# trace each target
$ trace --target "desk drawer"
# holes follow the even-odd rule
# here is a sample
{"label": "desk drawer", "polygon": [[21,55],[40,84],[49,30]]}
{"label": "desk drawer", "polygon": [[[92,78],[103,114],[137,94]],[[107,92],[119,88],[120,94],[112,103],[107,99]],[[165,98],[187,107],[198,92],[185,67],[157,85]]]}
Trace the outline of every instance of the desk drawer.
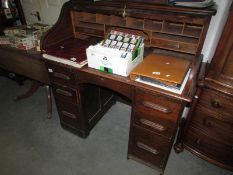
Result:
{"label": "desk drawer", "polygon": [[200,153],[201,155],[206,156],[213,160],[217,160],[213,162],[220,162],[227,165],[232,166],[233,158],[233,154],[232,147],[233,145],[227,145],[221,142],[217,141],[213,138],[201,132],[197,129],[193,127],[190,127],[185,137],[185,144],[189,147]]}
{"label": "desk drawer", "polygon": [[60,118],[60,121],[63,123],[65,123],[73,126],[79,128],[81,127],[81,120],[79,112],[79,109],[77,105],[75,105],[68,103],[60,101],[58,101],[56,102]]}
{"label": "desk drawer", "polygon": [[224,116],[228,117],[225,119],[230,121],[229,122],[233,123],[233,98],[229,98],[231,97],[225,95],[221,93],[218,93],[212,90],[206,89],[205,90],[201,96],[200,99],[200,104],[206,107],[212,111],[214,111],[220,114],[222,114],[223,118]]}
{"label": "desk drawer", "polygon": [[120,93],[121,94],[122,94],[130,99],[131,99],[131,85],[128,84],[114,79],[111,79],[111,77],[107,78],[100,75],[86,73],[86,72],[79,71],[77,74],[77,78],[79,83],[87,83],[94,84],[100,86],[104,86],[102,87],[108,88],[112,90]]}
{"label": "desk drawer", "polygon": [[222,142],[227,143],[233,145],[233,124],[230,123],[225,121],[221,120],[222,116],[219,114],[211,111],[199,105],[198,105],[192,117],[191,122],[191,123],[199,128],[200,128],[205,132],[218,140],[222,140]]}
{"label": "desk drawer", "polygon": [[135,124],[144,128],[148,129],[166,137],[169,139],[172,137],[175,131],[176,126],[173,121],[162,119],[161,118],[146,114],[143,114],[139,112],[134,112],[133,116],[134,120],[133,118],[134,125]]}
{"label": "desk drawer", "polygon": [[169,147],[170,143],[169,140],[165,139],[165,138],[143,129],[139,127],[134,126],[131,133],[133,133],[130,141],[129,154],[134,156],[146,162],[159,167],[162,168],[165,162],[167,157],[169,154]]}
{"label": "desk drawer", "polygon": [[177,121],[177,119],[180,113],[181,108],[181,104],[180,104],[176,101],[162,95],[154,93],[150,93],[136,88],[135,101],[135,110],[140,112],[162,118],[172,121],[176,123]]}
{"label": "desk drawer", "polygon": [[188,43],[184,43],[176,41],[166,40],[167,39],[152,38],[151,43],[153,45],[157,47],[162,48],[178,51],[194,54],[195,54],[197,48],[197,44]]}
{"label": "desk drawer", "polygon": [[57,83],[63,85],[75,85],[75,79],[73,74],[70,69],[62,66],[55,65],[51,63],[46,63],[47,68],[48,70],[49,76],[51,83]]}
{"label": "desk drawer", "polygon": [[77,94],[76,90],[75,90],[71,88],[69,88],[65,86],[60,86],[52,84],[52,87],[54,95],[56,99],[61,100],[65,102],[76,104],[77,104]]}

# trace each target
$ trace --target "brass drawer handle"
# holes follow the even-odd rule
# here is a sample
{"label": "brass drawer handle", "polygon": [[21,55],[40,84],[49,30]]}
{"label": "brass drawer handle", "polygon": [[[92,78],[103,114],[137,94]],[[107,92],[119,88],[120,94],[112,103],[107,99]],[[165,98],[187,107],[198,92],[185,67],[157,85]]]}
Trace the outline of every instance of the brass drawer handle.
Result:
{"label": "brass drawer handle", "polygon": [[73,114],[63,110],[61,111],[62,115],[63,115],[70,118],[76,119],[77,118],[76,115]]}
{"label": "brass drawer handle", "polygon": [[220,103],[216,100],[211,100],[210,102],[212,107],[216,108],[220,108]]}
{"label": "brass drawer handle", "polygon": [[155,155],[158,155],[159,153],[157,150],[149,146],[144,144],[145,143],[139,142],[136,143],[137,147],[138,147],[147,151]]}
{"label": "brass drawer handle", "polygon": [[72,93],[69,92],[61,89],[56,89],[56,93],[58,93],[58,94],[70,97],[72,97]]}
{"label": "brass drawer handle", "polygon": [[68,76],[64,74],[56,72],[53,72],[53,76],[57,78],[60,78],[65,80],[69,80],[72,79]]}
{"label": "brass drawer handle", "polygon": [[167,129],[165,127],[157,123],[152,122],[146,119],[141,118],[140,121],[142,124],[146,125],[155,129],[159,131],[164,131]]}
{"label": "brass drawer handle", "polygon": [[171,109],[168,108],[157,104],[146,101],[143,101],[142,104],[146,107],[153,108],[151,109],[157,110],[164,113],[171,113],[172,112]]}

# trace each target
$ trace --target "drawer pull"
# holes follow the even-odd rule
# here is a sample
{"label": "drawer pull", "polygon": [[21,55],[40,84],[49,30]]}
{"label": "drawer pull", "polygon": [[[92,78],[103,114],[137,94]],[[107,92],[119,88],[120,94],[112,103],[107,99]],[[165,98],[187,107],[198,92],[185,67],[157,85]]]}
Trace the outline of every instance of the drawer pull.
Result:
{"label": "drawer pull", "polygon": [[211,103],[212,107],[216,108],[220,108],[220,103],[216,100],[211,100]]}
{"label": "drawer pull", "polygon": [[161,112],[167,113],[171,113],[172,112],[171,109],[165,107],[157,104],[152,103],[147,101],[143,101],[142,104],[146,107],[153,108],[151,109],[157,110]]}
{"label": "drawer pull", "polygon": [[197,146],[201,146],[201,139],[197,139],[195,142]]}
{"label": "drawer pull", "polygon": [[155,149],[149,146],[142,143],[142,142],[138,142],[136,143],[138,147],[147,151],[155,155],[159,154],[159,152]]}
{"label": "drawer pull", "polygon": [[72,97],[72,93],[69,92],[61,89],[56,89],[56,93],[60,94],[65,96]]}
{"label": "drawer pull", "polygon": [[203,118],[203,123],[205,126],[212,127],[213,125],[214,124],[210,121],[207,121],[209,120],[205,118],[204,120]]}
{"label": "drawer pull", "polygon": [[73,114],[63,110],[61,111],[62,115],[63,115],[70,118],[76,119],[77,118],[76,115]]}
{"label": "drawer pull", "polygon": [[53,76],[57,78],[60,78],[66,80],[70,80],[71,78],[70,77],[66,75],[61,73],[53,72]]}
{"label": "drawer pull", "polygon": [[146,125],[155,129],[159,131],[164,131],[167,129],[165,127],[157,123],[152,122],[146,119],[141,118],[140,121],[142,124]]}

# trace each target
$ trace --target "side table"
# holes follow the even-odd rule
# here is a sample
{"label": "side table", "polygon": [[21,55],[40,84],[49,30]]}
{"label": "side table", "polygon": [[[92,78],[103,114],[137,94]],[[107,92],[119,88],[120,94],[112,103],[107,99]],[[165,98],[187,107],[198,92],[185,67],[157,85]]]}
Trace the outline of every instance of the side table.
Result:
{"label": "side table", "polygon": [[21,50],[7,46],[1,45],[0,48],[0,68],[17,74],[22,75],[32,80],[32,82],[31,86],[28,91],[24,94],[20,95],[15,98],[16,101],[19,100],[29,97],[41,86],[45,86],[47,97],[47,108],[48,118],[51,118],[52,114],[52,104],[51,93],[50,84],[47,71],[44,62],[42,61],[40,52],[38,52],[34,50],[29,50],[27,51]]}

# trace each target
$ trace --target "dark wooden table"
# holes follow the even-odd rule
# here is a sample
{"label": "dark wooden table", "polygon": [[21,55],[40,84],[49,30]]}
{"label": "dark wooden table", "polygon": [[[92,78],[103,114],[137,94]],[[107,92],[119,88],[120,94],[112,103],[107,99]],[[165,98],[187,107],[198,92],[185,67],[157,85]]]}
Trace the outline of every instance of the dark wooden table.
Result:
{"label": "dark wooden table", "polygon": [[0,48],[0,68],[17,74],[22,75],[32,80],[32,83],[30,88],[25,94],[17,96],[14,100],[20,100],[29,97],[41,86],[45,86],[46,88],[48,113],[48,117],[51,117],[52,110],[52,106],[50,84],[47,71],[44,62],[42,61],[40,52],[34,51],[36,50],[31,50],[27,51],[21,50],[7,46],[1,45]]}

